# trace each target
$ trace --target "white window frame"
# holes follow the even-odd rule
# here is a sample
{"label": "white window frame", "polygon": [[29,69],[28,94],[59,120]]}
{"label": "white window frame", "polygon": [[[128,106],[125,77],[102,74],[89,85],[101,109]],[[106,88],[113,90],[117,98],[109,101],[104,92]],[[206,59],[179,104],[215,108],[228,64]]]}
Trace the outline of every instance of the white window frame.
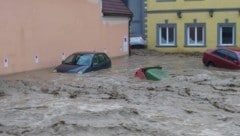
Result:
{"label": "white window frame", "polygon": [[[168,47],[172,47],[176,46],[176,25],[174,24],[159,24],[157,28],[158,30],[157,34],[158,36],[158,46]],[[162,40],[162,29],[165,28],[166,28],[166,43],[163,43]],[[170,42],[169,39],[169,28],[173,28],[173,42]]]}
{"label": "white window frame", "polygon": [[[206,43],[206,25],[203,23],[189,23],[191,24],[186,24],[185,27],[185,42],[186,46],[195,47],[204,47]],[[200,44],[198,41],[198,28],[201,27],[202,29],[202,41]],[[194,28],[194,35],[195,39],[193,44],[190,40],[191,39],[190,36],[190,28]]]}
{"label": "white window frame", "polygon": [[[236,42],[236,27],[234,23],[228,24],[229,23],[225,23],[223,24],[218,24],[218,32],[219,30],[218,37],[218,45],[221,46],[235,46]],[[223,43],[223,34],[222,36],[223,32],[222,29],[225,27],[231,27],[232,29],[232,43],[226,43],[228,44]]]}

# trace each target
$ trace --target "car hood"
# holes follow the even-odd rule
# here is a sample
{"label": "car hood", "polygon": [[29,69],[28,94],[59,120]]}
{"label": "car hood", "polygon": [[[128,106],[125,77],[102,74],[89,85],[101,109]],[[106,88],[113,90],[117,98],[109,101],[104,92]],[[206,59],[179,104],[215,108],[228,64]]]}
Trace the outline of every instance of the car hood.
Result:
{"label": "car hood", "polygon": [[66,64],[62,64],[60,65],[55,68],[57,72],[66,73],[76,73],[81,72],[82,73],[86,73],[89,67],[90,66],[86,66],[72,65]]}

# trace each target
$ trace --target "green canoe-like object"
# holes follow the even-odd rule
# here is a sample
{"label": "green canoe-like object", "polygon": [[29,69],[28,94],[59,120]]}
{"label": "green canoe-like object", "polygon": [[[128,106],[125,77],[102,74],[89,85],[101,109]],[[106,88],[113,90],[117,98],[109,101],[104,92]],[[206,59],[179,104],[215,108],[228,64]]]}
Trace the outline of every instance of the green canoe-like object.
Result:
{"label": "green canoe-like object", "polygon": [[155,81],[160,80],[167,77],[168,75],[168,73],[161,68],[163,67],[159,67],[158,66],[154,67],[150,67],[142,68],[138,70],[137,71],[135,75],[135,76],[140,78],[142,79],[153,80]]}

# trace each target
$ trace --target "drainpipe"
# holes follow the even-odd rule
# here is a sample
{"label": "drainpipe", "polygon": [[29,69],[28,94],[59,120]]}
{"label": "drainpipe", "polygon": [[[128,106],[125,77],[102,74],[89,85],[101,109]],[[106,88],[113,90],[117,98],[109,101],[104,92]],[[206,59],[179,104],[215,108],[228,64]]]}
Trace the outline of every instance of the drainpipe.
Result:
{"label": "drainpipe", "polygon": [[128,23],[128,44],[129,56],[131,56],[131,52],[130,41],[130,28],[132,20],[132,16],[131,16]]}

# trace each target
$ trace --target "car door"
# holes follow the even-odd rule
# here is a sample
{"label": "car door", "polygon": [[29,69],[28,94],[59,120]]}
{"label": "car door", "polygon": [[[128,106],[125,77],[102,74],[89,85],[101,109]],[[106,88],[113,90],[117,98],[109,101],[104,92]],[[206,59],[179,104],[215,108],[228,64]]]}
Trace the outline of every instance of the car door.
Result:
{"label": "car door", "polygon": [[213,61],[214,65],[218,67],[224,67],[222,68],[226,67],[227,64],[228,66],[229,61],[228,63],[227,55],[228,57],[227,52],[225,49],[219,49],[214,52],[215,56],[212,61]]}
{"label": "car door", "polygon": [[92,66],[92,70],[95,71],[100,69],[100,65],[99,61],[98,54],[95,54],[93,57]]}
{"label": "car door", "polygon": [[95,53],[93,60],[93,65],[92,63],[93,70],[97,71],[96,70],[104,69],[109,67],[105,57],[104,54],[100,53],[96,54]]}
{"label": "car door", "polygon": [[99,57],[102,63],[102,67],[104,68],[108,68],[111,67],[111,60],[110,59],[106,54],[102,53],[98,55],[100,56]]}
{"label": "car door", "polygon": [[233,52],[231,51],[227,51],[228,55],[227,53],[227,59],[228,59],[227,63],[229,64],[226,65],[226,69],[227,68],[233,69],[236,68],[238,63],[238,59],[237,55]]}

